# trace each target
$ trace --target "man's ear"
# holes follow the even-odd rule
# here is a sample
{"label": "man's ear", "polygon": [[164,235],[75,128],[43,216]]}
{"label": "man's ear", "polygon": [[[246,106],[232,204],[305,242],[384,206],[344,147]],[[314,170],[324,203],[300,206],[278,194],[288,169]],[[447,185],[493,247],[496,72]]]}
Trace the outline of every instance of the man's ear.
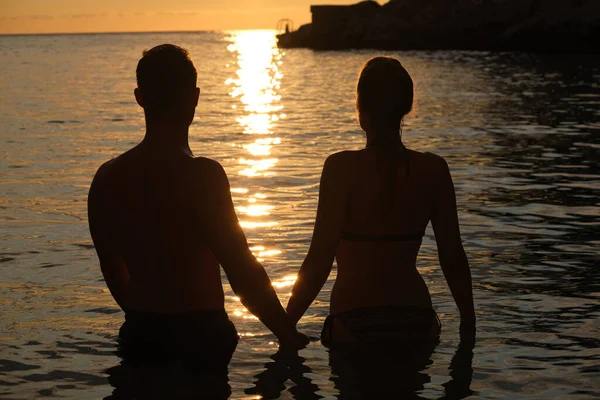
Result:
{"label": "man's ear", "polygon": [[143,101],[143,99],[140,91],[139,88],[135,88],[134,90],[134,94],[137,102],[140,107],[144,108]]}
{"label": "man's ear", "polygon": [[200,88],[198,86],[195,90],[194,97],[194,106],[195,108],[198,104],[200,92]]}
{"label": "man's ear", "polygon": [[365,112],[359,112],[359,123],[363,131],[368,132],[366,131],[370,129],[370,119],[369,115]]}

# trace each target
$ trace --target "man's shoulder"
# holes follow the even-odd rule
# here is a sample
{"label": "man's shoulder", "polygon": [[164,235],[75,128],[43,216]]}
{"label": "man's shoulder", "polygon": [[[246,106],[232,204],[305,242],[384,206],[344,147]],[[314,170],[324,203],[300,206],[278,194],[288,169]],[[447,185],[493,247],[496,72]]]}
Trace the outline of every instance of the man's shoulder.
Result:
{"label": "man's shoulder", "polygon": [[137,146],[107,161],[100,166],[97,171],[95,175],[95,179],[107,178],[113,174],[117,174],[120,169],[128,167],[126,165],[131,158],[131,156],[135,153]]}
{"label": "man's shoulder", "polygon": [[193,157],[192,162],[193,162],[195,167],[197,168],[216,169],[222,169],[222,168],[221,164],[217,161],[208,157],[196,156],[197,157]]}
{"label": "man's shoulder", "polygon": [[206,190],[219,190],[230,187],[227,175],[222,165],[217,161],[213,159],[205,157],[194,157],[192,160],[193,170],[191,175],[195,185],[205,189]]}
{"label": "man's shoulder", "polygon": [[100,166],[96,172],[93,180],[92,185],[102,183],[108,179],[113,175],[115,169],[118,163],[118,157],[109,160],[104,163]]}
{"label": "man's shoulder", "polygon": [[199,174],[205,177],[216,177],[225,175],[225,171],[221,164],[217,161],[213,159],[205,157],[194,157],[192,160],[192,165],[194,170],[196,174]]}
{"label": "man's shoulder", "polygon": [[103,163],[97,170],[92,181],[91,188],[93,192],[97,192],[98,189],[105,188],[121,180],[123,176],[123,172],[130,169],[132,156],[136,153],[137,146]]}

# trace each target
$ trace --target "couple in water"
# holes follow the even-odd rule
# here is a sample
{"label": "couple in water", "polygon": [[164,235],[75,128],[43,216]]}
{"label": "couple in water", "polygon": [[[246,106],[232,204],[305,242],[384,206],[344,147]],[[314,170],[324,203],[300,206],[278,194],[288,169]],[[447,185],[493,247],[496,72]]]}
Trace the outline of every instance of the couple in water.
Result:
{"label": "couple in water", "polygon": [[438,336],[441,328],[427,288],[415,265],[425,227],[432,221],[438,249],[440,265],[459,310],[462,331],[474,332],[475,321],[470,272],[460,235],[454,187],[447,163],[441,156],[409,150],[401,140],[401,119],[412,110],[414,82],[398,60],[386,57],[371,58],[363,67],[358,82],[356,104],[361,128],[366,132],[366,148],[356,151],[343,151],[327,157],[321,178],[317,214],[311,246],[299,272],[287,309],[283,308],[262,265],[252,255],[234,209],[227,177],[220,163],[204,157],[194,157],[188,143],[188,132],[201,91],[196,86],[197,72],[185,49],[172,45],[161,45],[145,52],[137,67],[136,101],[144,110],[147,134],[139,145],[99,167],[91,186],[88,205],[90,229],[106,284],[126,317],[119,334],[124,356],[144,357],[146,349],[159,349],[199,368],[226,368],[239,339],[236,330],[224,310],[224,296],[219,266],[223,268],[234,292],[251,313],[276,335],[282,348],[299,349],[307,345],[310,340],[295,327],[327,280],[335,257],[339,271],[331,295],[331,312],[324,325],[321,341],[331,347],[376,343],[420,341]]}

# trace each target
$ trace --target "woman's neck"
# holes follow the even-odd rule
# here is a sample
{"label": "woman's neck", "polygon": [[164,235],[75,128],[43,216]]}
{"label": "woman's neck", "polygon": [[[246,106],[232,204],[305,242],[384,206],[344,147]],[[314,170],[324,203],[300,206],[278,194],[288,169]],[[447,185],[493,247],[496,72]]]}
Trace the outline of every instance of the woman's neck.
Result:
{"label": "woman's neck", "polygon": [[367,137],[366,148],[375,147],[373,146],[379,145],[404,147],[401,138],[400,133],[395,131],[380,131],[378,132],[368,132]]}

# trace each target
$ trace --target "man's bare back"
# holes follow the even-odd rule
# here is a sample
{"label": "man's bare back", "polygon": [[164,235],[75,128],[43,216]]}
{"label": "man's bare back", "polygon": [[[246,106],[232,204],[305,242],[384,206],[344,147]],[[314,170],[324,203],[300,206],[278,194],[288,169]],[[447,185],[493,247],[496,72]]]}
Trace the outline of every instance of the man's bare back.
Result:
{"label": "man's bare back", "polygon": [[251,253],[235,213],[226,174],[218,162],[203,157],[195,158],[188,145],[188,131],[198,102],[199,90],[196,86],[196,71],[185,50],[173,45],[163,45],[146,52],[138,65],[138,87],[135,91],[137,103],[144,108],[146,120],[146,136],[139,145],[100,167],[91,186],[88,202],[90,228],[105,280],[113,296],[131,321],[136,320],[137,325],[157,327],[175,321],[168,329],[177,337],[181,321],[193,314],[191,325],[202,328],[198,320],[207,317],[230,325],[224,310],[224,298],[219,263],[223,268],[234,291],[248,309],[254,314],[286,345],[297,348],[306,345],[308,339],[297,331],[282,307],[264,269]]}
{"label": "man's bare back", "polygon": [[[115,294],[116,298],[123,298],[122,306],[125,310],[161,313],[182,313],[224,308],[224,298],[218,262],[209,247],[208,238],[214,233],[215,227],[209,227],[209,215],[215,212],[215,196],[219,190],[223,193],[227,188],[212,187],[218,180],[219,164],[206,158],[195,158],[183,152],[163,154],[161,150],[142,144],[102,166],[95,178],[90,193],[90,217],[92,234],[101,244],[103,240],[109,241],[106,245],[120,249],[121,259],[107,261],[126,266],[120,273],[128,275],[128,286],[126,292]],[[231,215],[221,215],[211,219],[212,223],[232,224]]]}

